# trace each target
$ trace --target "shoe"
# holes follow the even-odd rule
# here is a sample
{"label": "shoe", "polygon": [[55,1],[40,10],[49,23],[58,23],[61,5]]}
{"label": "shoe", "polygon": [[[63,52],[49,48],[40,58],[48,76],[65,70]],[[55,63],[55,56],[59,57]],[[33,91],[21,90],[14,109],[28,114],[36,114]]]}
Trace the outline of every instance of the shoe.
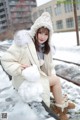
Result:
{"label": "shoe", "polygon": [[51,106],[51,111],[52,109],[53,113],[57,114],[60,120],[69,120],[68,116],[67,115],[67,111],[68,113],[67,107],[64,107],[64,105],[55,104],[54,106]]}
{"label": "shoe", "polygon": [[[64,98],[65,98],[64,101],[65,101],[67,105],[66,104],[67,108],[68,109],[75,109],[76,105],[75,103],[70,100],[69,101],[67,95],[65,95]],[[53,97],[50,97],[50,104],[53,104],[55,103],[55,101]],[[52,106],[53,105],[51,105],[51,106]]]}
{"label": "shoe", "polygon": [[76,106],[75,103],[74,103],[70,101],[69,100],[67,109],[75,109]]}
{"label": "shoe", "polygon": [[67,95],[64,95],[64,101],[65,101],[67,105],[67,109],[75,109],[76,106],[75,103],[70,100],[69,101]]}

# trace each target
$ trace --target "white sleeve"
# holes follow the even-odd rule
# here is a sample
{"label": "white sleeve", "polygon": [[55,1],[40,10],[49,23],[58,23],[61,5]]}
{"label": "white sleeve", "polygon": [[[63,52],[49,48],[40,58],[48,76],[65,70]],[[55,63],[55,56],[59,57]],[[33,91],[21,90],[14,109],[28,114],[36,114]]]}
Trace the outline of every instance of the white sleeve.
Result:
{"label": "white sleeve", "polygon": [[21,69],[21,65],[19,63],[20,52],[21,53],[20,51],[21,49],[14,45],[12,45],[4,54],[1,58],[1,63],[6,72],[10,75],[13,76],[21,75],[21,71],[22,73]]}

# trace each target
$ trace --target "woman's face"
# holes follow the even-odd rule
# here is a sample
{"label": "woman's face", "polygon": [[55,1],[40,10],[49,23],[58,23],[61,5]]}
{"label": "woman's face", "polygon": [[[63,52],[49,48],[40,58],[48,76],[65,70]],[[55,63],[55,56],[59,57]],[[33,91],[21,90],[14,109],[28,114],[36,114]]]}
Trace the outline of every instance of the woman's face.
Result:
{"label": "woman's face", "polygon": [[38,43],[42,44],[48,40],[49,36],[49,30],[46,28],[40,28],[38,31],[37,37]]}

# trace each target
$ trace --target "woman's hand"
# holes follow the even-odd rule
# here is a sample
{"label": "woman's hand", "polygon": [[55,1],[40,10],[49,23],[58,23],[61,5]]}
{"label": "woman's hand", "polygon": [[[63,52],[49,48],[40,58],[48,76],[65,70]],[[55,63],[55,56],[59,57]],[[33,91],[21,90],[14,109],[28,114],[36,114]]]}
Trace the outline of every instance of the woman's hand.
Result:
{"label": "woman's hand", "polygon": [[21,64],[22,69],[24,69],[28,67],[29,67],[29,65],[23,64]]}

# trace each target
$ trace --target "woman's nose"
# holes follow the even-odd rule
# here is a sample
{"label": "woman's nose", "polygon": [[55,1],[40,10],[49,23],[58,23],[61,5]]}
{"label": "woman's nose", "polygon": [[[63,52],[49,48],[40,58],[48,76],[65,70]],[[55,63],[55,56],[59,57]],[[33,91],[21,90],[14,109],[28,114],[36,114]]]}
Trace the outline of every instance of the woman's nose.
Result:
{"label": "woman's nose", "polygon": [[43,34],[42,33],[41,38],[44,38],[46,36]]}

